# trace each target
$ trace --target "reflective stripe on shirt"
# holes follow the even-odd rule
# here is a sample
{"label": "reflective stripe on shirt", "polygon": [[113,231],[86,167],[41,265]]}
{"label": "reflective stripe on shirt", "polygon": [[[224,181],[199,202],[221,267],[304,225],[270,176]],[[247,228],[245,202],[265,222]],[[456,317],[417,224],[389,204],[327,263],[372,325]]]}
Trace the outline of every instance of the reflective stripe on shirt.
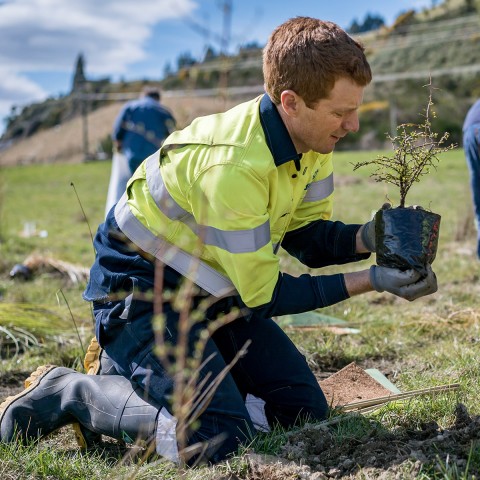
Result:
{"label": "reflective stripe on shirt", "polygon": [[151,195],[160,211],[172,220],[178,220],[180,219],[186,223],[188,223],[188,217],[194,217],[181,207],[170,195],[165,186],[159,170],[158,152],[152,155],[145,161],[146,165],[146,181]]}
{"label": "reflective stripe on shirt", "polygon": [[164,240],[156,236],[141,223],[132,213],[128,205],[126,192],[118,202],[115,208],[115,218],[120,229],[132,242],[144,251],[150,254],[192,281],[199,286],[214,296],[219,297],[236,294],[235,288],[230,280],[208,265],[197,258],[170,244]]}
{"label": "reflective stripe on shirt", "polygon": [[305,202],[313,202],[322,200],[326,198],[333,193],[334,187],[333,172],[328,177],[311,183],[308,188],[307,192],[303,200]]}
{"label": "reflective stripe on shirt", "polygon": [[268,219],[264,224],[252,229],[246,230],[226,231],[218,229],[214,227],[202,227],[196,232],[202,240],[204,244],[218,247],[231,253],[250,253],[258,250],[270,242],[270,227]]}

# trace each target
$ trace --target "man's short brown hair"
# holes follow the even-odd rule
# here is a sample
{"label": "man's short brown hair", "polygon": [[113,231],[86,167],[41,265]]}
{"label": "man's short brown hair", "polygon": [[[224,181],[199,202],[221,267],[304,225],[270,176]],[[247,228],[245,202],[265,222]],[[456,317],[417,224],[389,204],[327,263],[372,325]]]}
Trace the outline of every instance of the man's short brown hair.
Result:
{"label": "man's short brown hair", "polygon": [[266,90],[274,103],[279,105],[281,92],[287,90],[292,90],[300,96],[311,109],[320,99],[328,97],[337,79],[344,77],[351,79],[360,86],[365,86],[372,80],[372,73],[364,52],[364,47],[352,38],[342,29],[334,23],[308,17],[295,17],[278,26],[272,33],[263,52],[263,71]]}

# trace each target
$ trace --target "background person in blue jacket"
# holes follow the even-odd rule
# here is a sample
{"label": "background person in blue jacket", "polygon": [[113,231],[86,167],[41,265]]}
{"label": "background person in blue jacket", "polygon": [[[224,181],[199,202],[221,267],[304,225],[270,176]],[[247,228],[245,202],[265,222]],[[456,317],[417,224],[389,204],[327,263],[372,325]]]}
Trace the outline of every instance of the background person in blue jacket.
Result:
{"label": "background person in blue jacket", "polygon": [[108,190],[105,215],[118,200],[124,192],[128,180],[143,160],[159,149],[162,143],[168,135],[175,130],[175,120],[171,112],[160,103],[161,95],[159,89],[150,86],[144,88],[140,98],[126,103],[117,116],[113,126],[112,137],[114,144],[114,155],[112,161],[112,168]]}
{"label": "background person in blue jacket", "polygon": [[[348,225],[332,218],[334,184],[332,154],[337,142],[359,128],[358,110],[372,75],[362,47],[336,24],[308,17],[295,17],[276,28],[264,49],[263,66],[266,93],[222,113],[197,118],[185,129],[171,133],[160,150],[145,160],[130,179],[127,190],[98,230],[94,241],[96,257],[83,298],[93,302],[97,338],[103,352],[89,363],[100,360],[99,375],[82,374],[63,367],[46,367],[35,374],[28,390],[6,403],[0,411],[0,436],[5,442],[14,438],[15,424],[20,435],[38,438],[61,424],[78,421],[83,435],[95,441],[95,433],[128,440],[154,438],[157,454],[174,460],[218,462],[236,453],[239,445],[250,443],[257,428],[265,430],[279,425],[286,428],[308,420],[324,420],[328,414],[328,403],[304,356],[272,317],[311,311],[372,291],[388,292],[411,301],[437,291],[436,277],[431,268],[425,277],[414,271],[367,265],[357,271],[327,275],[314,270],[295,276],[281,270],[279,247],[311,269],[366,260],[375,250],[375,221]],[[178,379],[195,377],[187,362],[176,362],[183,368],[173,377],[155,335],[161,332],[165,343],[192,358],[200,338],[205,340],[194,398],[209,398],[196,412],[192,406],[187,413],[196,420],[187,433],[187,450],[177,450],[177,420],[171,396]],[[183,319],[192,319],[186,342],[182,342]],[[211,328],[216,319],[222,322],[220,328]],[[154,313],[158,313],[162,328],[155,322]],[[213,378],[222,380],[211,390]]]}
{"label": "background person in blue jacket", "polygon": [[476,229],[477,227],[477,257],[480,258],[480,100],[477,100],[468,111],[463,124],[463,145],[470,176],[470,183],[474,210]]}

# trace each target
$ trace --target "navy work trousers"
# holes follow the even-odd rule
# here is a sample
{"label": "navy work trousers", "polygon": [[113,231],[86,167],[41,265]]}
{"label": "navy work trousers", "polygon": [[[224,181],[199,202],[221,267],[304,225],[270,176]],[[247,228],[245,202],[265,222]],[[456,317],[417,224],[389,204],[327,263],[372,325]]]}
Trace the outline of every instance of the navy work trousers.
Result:
{"label": "navy work trousers", "polygon": [[[302,419],[324,419],[327,412],[326,400],[315,378],[303,357],[288,337],[272,319],[246,319],[240,318],[218,329],[207,342],[202,359],[214,356],[201,370],[200,377],[214,379],[235,356],[248,339],[252,341],[245,356],[235,363],[231,371],[219,385],[211,401],[200,417],[200,427],[190,435],[189,444],[212,439],[218,435],[226,437],[210,460],[215,463],[237,450],[239,443],[248,442],[252,437],[254,429],[245,406],[245,396],[249,393],[265,401],[265,414],[271,425],[277,422],[287,427]],[[121,374],[142,387],[149,396],[167,407],[173,385],[171,376],[155,353],[155,342],[152,327],[152,315],[147,303],[133,300],[123,320],[116,317],[125,313],[124,301],[96,307],[95,312],[100,324],[107,316],[109,322],[115,321],[116,327],[107,334],[100,332],[101,343]],[[166,303],[164,312],[166,319],[166,341],[172,343],[177,341],[178,313],[172,310],[170,305]],[[191,329],[189,336],[191,350],[205,324],[200,322]]]}

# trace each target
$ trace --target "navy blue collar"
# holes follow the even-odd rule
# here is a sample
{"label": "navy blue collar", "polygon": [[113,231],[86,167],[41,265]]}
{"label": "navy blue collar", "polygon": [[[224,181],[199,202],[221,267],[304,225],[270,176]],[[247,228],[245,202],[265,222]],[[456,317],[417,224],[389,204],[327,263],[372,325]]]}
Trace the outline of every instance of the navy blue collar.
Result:
{"label": "navy blue collar", "polygon": [[296,170],[300,171],[300,160],[303,155],[297,153],[293,143],[285,125],[275,105],[267,94],[264,94],[260,102],[260,120],[266,139],[267,144],[272,154],[276,166],[278,167],[289,161],[295,161]]}

